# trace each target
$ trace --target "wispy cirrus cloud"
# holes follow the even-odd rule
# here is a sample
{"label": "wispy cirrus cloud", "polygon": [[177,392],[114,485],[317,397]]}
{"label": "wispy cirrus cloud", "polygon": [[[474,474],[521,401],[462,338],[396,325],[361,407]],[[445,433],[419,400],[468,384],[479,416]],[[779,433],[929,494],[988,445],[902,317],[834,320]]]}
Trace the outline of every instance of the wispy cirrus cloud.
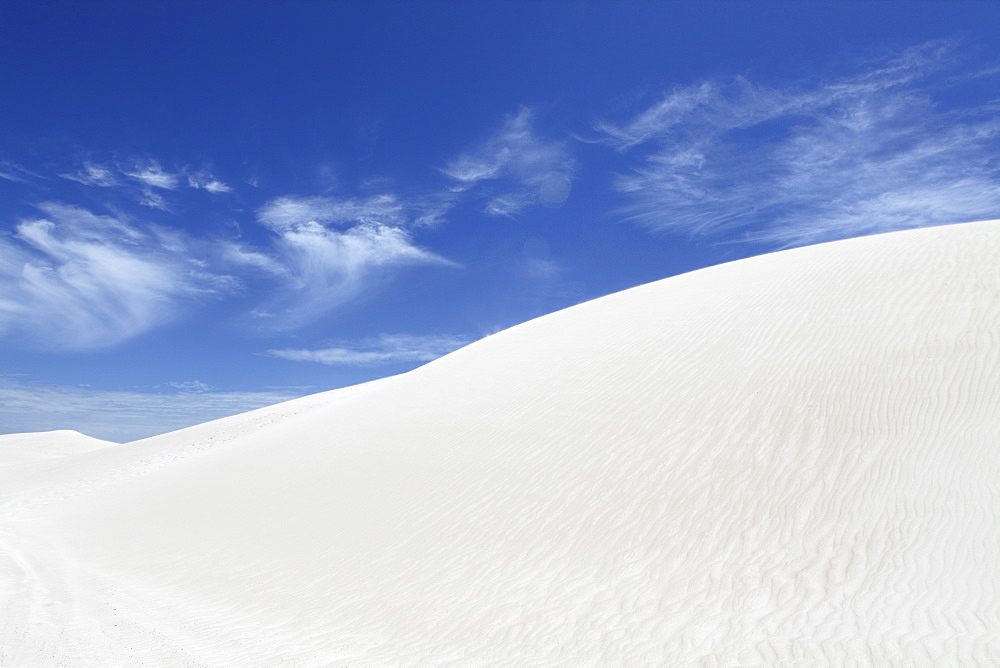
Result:
{"label": "wispy cirrus cloud", "polygon": [[202,393],[212,390],[211,386],[196,379],[192,381],[171,382],[169,385],[174,388],[183,392],[192,393]]}
{"label": "wispy cirrus cloud", "polygon": [[511,216],[532,205],[559,206],[568,198],[572,187],[573,161],[563,142],[542,140],[534,131],[532,112],[523,106],[517,114],[507,118],[503,126],[483,144],[451,160],[442,172],[457,182],[453,189],[457,192],[466,192],[478,186],[484,187],[487,201],[484,211],[489,214]]}
{"label": "wispy cirrus cloud", "polygon": [[154,191],[150,188],[143,188],[135,197],[138,202],[144,206],[169,212],[171,209],[163,195]]}
{"label": "wispy cirrus cloud", "polygon": [[268,253],[250,249],[244,245],[232,240],[225,240],[214,243],[220,259],[224,265],[235,268],[249,269],[255,272],[274,277],[287,275],[288,270],[279,260]]}
{"label": "wispy cirrus cloud", "polygon": [[0,240],[0,330],[27,335],[34,345],[82,350],[106,347],[141,334],[176,317],[184,303],[215,297],[234,291],[238,282],[231,276],[211,271],[195,260],[184,235],[175,232],[169,240],[152,228],[143,228],[121,218],[94,214],[81,208],[55,203],[40,204],[41,217],[21,220],[11,237]]}
{"label": "wispy cirrus cloud", "polygon": [[25,380],[0,378],[0,433],[20,433],[64,428],[76,430],[97,438],[123,443],[218,419],[297,398],[316,390],[312,388],[280,388],[256,391],[215,390],[198,381],[171,383],[176,391],[109,391],[90,388],[32,383]]}
{"label": "wispy cirrus cloud", "polygon": [[131,166],[125,168],[119,164],[104,164],[90,161],[84,162],[77,170],[60,174],[61,177],[87,186],[117,189],[144,206],[170,212],[169,204],[161,191],[175,191],[185,186],[192,189],[201,190],[214,194],[222,194],[232,192],[233,188],[217,178],[208,169],[193,170],[186,168],[173,172],[164,169],[158,161],[149,159],[132,160]]}
{"label": "wispy cirrus cloud", "polygon": [[[253,280],[261,298],[251,312],[262,330],[276,332],[295,330],[382,286],[402,269],[415,266],[459,266],[415,242],[416,234],[442,225],[448,212],[471,191],[485,202],[488,213],[512,215],[532,204],[560,204],[568,194],[573,164],[563,143],[540,139],[533,130],[530,110],[523,108],[485,143],[451,162],[447,175],[459,185],[401,197],[390,191],[392,181],[368,180],[358,196],[278,196],[258,207],[254,220],[270,235],[197,240],[181,229],[128,223],[127,205],[111,216],[99,216],[69,205],[45,204],[47,217],[22,221],[5,245],[1,280],[9,295],[0,299],[0,331],[17,332],[47,331],[39,340],[47,345],[81,349],[111,346],[171,320],[186,302],[237,292],[245,280]],[[86,161],[59,176],[85,186],[104,189],[147,207],[170,212],[195,209],[180,191],[191,188],[217,194],[233,190],[207,168],[166,167],[154,158],[142,157],[124,160]],[[55,315],[61,307],[69,316],[61,320]],[[122,204],[109,196],[108,208]]]}
{"label": "wispy cirrus cloud", "polygon": [[94,163],[86,162],[79,169],[74,172],[61,174],[62,177],[88,186],[105,187],[117,186],[121,183],[116,176],[116,172],[107,166]]}
{"label": "wispy cirrus cloud", "polygon": [[273,256],[284,269],[281,273],[287,289],[257,313],[268,315],[266,327],[280,330],[293,329],[314,320],[350,300],[402,267],[417,265],[457,266],[444,258],[414,244],[408,225],[414,220],[406,205],[391,195],[378,195],[367,198],[299,197],[287,196],[271,201],[258,211],[258,221],[275,234]]}
{"label": "wispy cirrus cloud", "polygon": [[393,194],[379,194],[365,198],[340,198],[320,196],[308,197],[285,196],[277,198],[267,203],[258,213],[258,217],[261,222],[276,231],[286,231],[305,222],[311,222],[326,225],[348,226],[361,223],[373,223],[398,227],[405,225],[410,220],[405,205]]}
{"label": "wispy cirrus cloud", "polygon": [[39,174],[13,162],[8,161],[4,161],[0,163],[0,178],[18,183],[28,183],[32,181],[44,178]]}
{"label": "wispy cirrus cloud", "polygon": [[189,173],[186,175],[187,185],[192,188],[197,189],[201,189],[213,194],[222,194],[232,192],[233,188],[218,179],[205,169],[194,173]]}
{"label": "wispy cirrus cloud", "polygon": [[366,340],[354,345],[343,345],[311,350],[305,349],[283,349],[267,351],[267,355],[293,361],[314,362],[329,365],[358,366],[373,366],[399,363],[431,361],[469,344],[471,340],[465,337],[441,335],[420,336],[384,334],[374,339]]}
{"label": "wispy cirrus cloud", "polygon": [[180,184],[180,179],[178,174],[167,172],[160,166],[158,162],[152,160],[122,172],[126,176],[142,183],[149,187],[170,190],[174,190],[178,188]]}
{"label": "wispy cirrus cloud", "polygon": [[[365,198],[279,197],[264,205],[257,213],[257,222],[272,234],[256,247],[234,238],[197,239],[182,228],[136,222],[126,214],[99,215],[79,207],[57,203],[39,204],[39,216],[20,219],[7,236],[0,236],[0,335],[8,335],[36,348],[84,350],[110,347],[170,322],[195,304],[242,293],[245,280],[254,280],[261,291],[254,313],[262,330],[276,332],[293,330],[313,321],[387,281],[402,268],[419,265],[458,266],[414,243],[412,229],[427,226],[426,217],[436,215],[432,207],[402,201],[389,193]],[[78,175],[99,183],[111,177],[92,164]],[[159,192],[145,187],[145,197],[158,198]],[[144,202],[147,206],[166,206],[161,199]]]}
{"label": "wispy cirrus cloud", "polygon": [[638,156],[639,164],[616,179],[616,188],[630,200],[623,215],[651,229],[703,236],[740,232],[748,239],[789,246],[877,232],[1000,216],[1000,166],[994,158],[1000,146],[1000,121],[995,100],[960,108],[944,108],[935,96],[947,88],[951,46],[933,42],[869,67],[865,72],[838,80],[769,89],[744,79],[704,82],[673,90],[649,108],[622,124],[599,123],[605,141],[628,156]]}

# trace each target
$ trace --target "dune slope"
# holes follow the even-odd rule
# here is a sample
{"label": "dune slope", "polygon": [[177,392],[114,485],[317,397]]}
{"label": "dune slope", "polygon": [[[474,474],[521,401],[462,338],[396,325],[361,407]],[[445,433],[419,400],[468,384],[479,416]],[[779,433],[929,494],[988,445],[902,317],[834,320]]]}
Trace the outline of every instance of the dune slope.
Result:
{"label": "dune slope", "polygon": [[73,430],[59,430],[55,431],[0,435],[0,466],[8,466],[44,460],[56,459],[64,456],[86,452],[112,446],[117,444],[87,436]]}
{"label": "dune slope", "polygon": [[139,442],[0,471],[0,592],[0,665],[621,665],[799,665],[1000,666],[1000,221],[887,234],[786,251],[681,275],[590,302],[508,329],[405,375],[310,397]]}

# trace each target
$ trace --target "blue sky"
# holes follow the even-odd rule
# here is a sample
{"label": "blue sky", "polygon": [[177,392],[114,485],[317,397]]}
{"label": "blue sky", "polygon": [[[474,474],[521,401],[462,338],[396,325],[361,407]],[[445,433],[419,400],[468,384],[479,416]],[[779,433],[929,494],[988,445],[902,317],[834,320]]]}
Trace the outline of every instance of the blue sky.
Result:
{"label": "blue sky", "polygon": [[498,330],[576,303],[685,271],[782,248],[911,227],[1000,217],[1000,6],[995,2],[734,3],[420,2],[10,2],[0,9],[0,433],[69,428],[122,442],[287,399],[402,372]]}

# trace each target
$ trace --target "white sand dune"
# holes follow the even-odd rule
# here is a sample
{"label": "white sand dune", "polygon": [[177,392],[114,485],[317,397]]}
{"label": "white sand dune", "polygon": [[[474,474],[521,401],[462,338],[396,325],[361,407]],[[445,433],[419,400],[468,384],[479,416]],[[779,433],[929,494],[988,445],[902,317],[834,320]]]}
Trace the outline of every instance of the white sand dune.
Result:
{"label": "white sand dune", "polygon": [[0,665],[669,666],[831,665],[923,666],[999,666],[1000,643],[1000,221],[894,233],[781,252],[694,272],[612,295],[514,327],[401,376],[314,396],[130,444],[0,470]]}
{"label": "white sand dune", "polygon": [[0,435],[0,466],[7,466],[43,460],[48,460],[103,448],[118,444],[93,438],[72,430],[59,430],[46,432]]}

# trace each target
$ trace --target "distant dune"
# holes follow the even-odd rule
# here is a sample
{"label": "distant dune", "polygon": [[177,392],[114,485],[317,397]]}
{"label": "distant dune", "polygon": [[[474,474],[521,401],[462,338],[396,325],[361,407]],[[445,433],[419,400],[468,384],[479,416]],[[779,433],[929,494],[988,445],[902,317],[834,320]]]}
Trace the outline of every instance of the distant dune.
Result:
{"label": "distant dune", "polygon": [[1000,220],[879,235],[775,253],[678,276],[583,304],[498,333],[407,374],[298,400],[134,443],[0,468],[0,665],[425,666],[747,666],[752,665],[999,666],[1000,644]]}
{"label": "distant dune", "polygon": [[93,438],[72,430],[59,430],[57,431],[0,435],[0,466],[5,466],[43,460],[47,460],[94,450],[115,445],[114,443]]}

